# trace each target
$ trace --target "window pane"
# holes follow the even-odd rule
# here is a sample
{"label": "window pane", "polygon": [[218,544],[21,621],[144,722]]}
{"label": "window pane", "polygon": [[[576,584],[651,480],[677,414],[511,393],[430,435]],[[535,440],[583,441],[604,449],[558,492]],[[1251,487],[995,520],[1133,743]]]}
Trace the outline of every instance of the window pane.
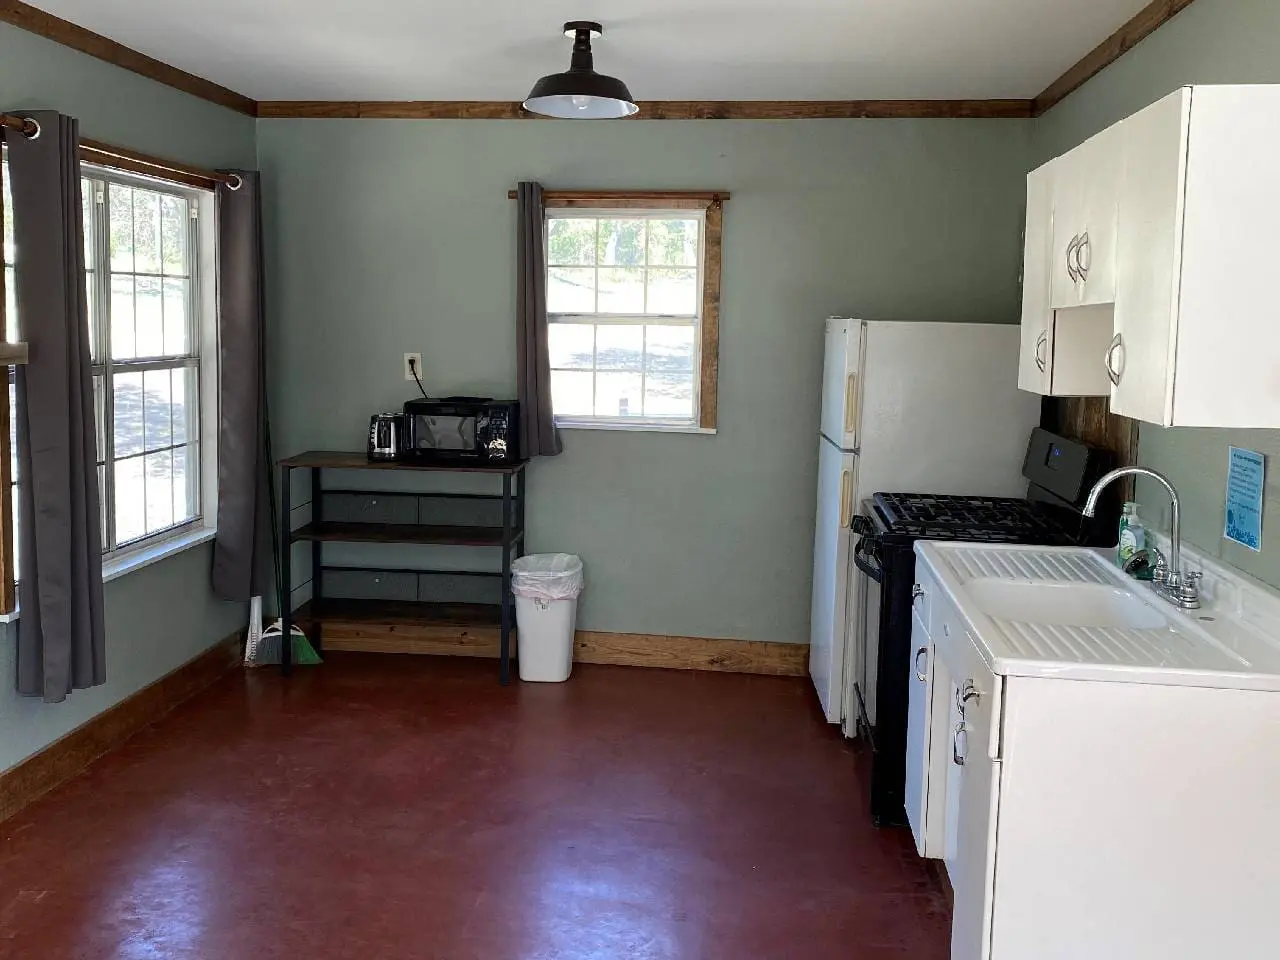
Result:
{"label": "window pane", "polygon": [[92,270],[95,266],[94,239],[93,223],[96,206],[94,185],[90,180],[81,178],[82,202],[82,225],[84,248],[84,255],[86,270]]}
{"label": "window pane", "polygon": [[6,321],[5,337],[7,341],[14,342],[20,339],[18,332],[18,319],[17,315],[14,268],[6,266],[4,270],[5,276],[5,299]]}
{"label": "window pane", "polygon": [[141,273],[160,273],[160,210],[159,195],[152,191],[141,189],[133,189],[134,271]]}
{"label": "window pane", "polygon": [[551,219],[548,223],[548,265],[591,265],[595,264],[596,240],[596,221],[592,219]]}
{"label": "window pane", "polygon": [[113,271],[132,271],[134,267],[133,244],[133,212],[132,189],[112,184],[106,187],[109,211],[110,257],[110,266]]}
{"label": "window pane", "polygon": [[168,450],[144,456],[146,480],[145,488],[146,498],[146,530],[149,534],[173,525],[173,506],[172,453]]}
{"label": "window pane", "polygon": [[595,415],[605,417],[639,417],[643,415],[641,391],[642,378],[640,373],[601,373],[596,376],[596,392]]}
{"label": "window pane", "polygon": [[113,433],[114,453],[116,457],[129,456],[143,452],[145,439],[143,413],[144,415],[143,373],[121,373],[113,375],[113,388],[114,426]]}
{"label": "window pane", "polygon": [[122,276],[112,275],[111,280],[111,314],[110,321],[111,353],[112,359],[131,359],[136,357],[134,327],[134,277],[127,275]]}
{"label": "window pane", "polygon": [[562,323],[551,323],[548,331],[550,363],[551,368],[561,368],[592,369],[594,346],[594,326],[586,324]]}
{"label": "window pane", "polygon": [[178,368],[171,371],[172,432],[172,442],[176,445],[185,443],[195,437],[196,430],[194,420],[198,402],[196,391],[197,377],[195,371],[185,368]]}
{"label": "window pane", "polygon": [[646,329],[646,370],[649,374],[674,372],[689,373],[693,371],[695,329],[692,325],[678,326],[648,325]]}
{"label": "window pane", "polygon": [[646,221],[642,219],[628,219],[624,220],[599,220],[598,249],[599,263],[603,265],[642,266],[645,261],[645,233]]}
{"label": "window pane", "polygon": [[590,416],[593,411],[593,375],[589,372],[580,372],[553,370],[551,376],[553,414],[563,416]]}
{"label": "window pane", "polygon": [[196,445],[186,446],[173,450],[173,523],[180,523],[196,517]]}
{"label": "window pane", "polygon": [[676,417],[692,420],[694,415],[693,404],[693,373],[661,373],[646,375],[645,384],[644,413],[645,417]]}
{"label": "window pane", "polygon": [[548,269],[547,308],[550,313],[590,313],[595,311],[595,270],[591,268],[566,268],[561,267]]}
{"label": "window pane", "polygon": [[144,460],[141,456],[115,462],[113,475],[115,486],[115,538],[117,546],[144,536],[146,532],[146,500],[144,468]]}
{"label": "window pane", "polygon": [[596,329],[596,366],[598,370],[619,370],[638,371],[642,369],[644,352],[644,327],[639,325],[623,325],[601,324]]}
{"label": "window pane", "polygon": [[599,292],[598,311],[602,313],[614,313],[639,314],[645,312],[644,272],[643,268],[614,268],[602,267],[599,271]]}
{"label": "window pane", "polygon": [[166,335],[162,299],[162,282],[160,278],[139,275],[135,279],[135,338],[134,351],[136,357],[156,357],[164,354]]}
{"label": "window pane", "polygon": [[171,357],[192,353],[189,338],[187,303],[190,280],[164,278],[163,283],[163,313],[164,338],[163,353]]}
{"label": "window pane", "polygon": [[171,196],[162,196],[160,201],[161,209],[161,229],[162,267],[165,274],[188,275],[187,260],[187,241],[190,222],[190,203],[183,198]]}
{"label": "window pane", "polygon": [[676,315],[695,315],[698,311],[698,295],[697,270],[690,268],[651,268],[648,272],[648,289],[647,312],[651,314]]}
{"label": "window pane", "polygon": [[648,260],[649,264],[697,266],[698,235],[700,222],[696,219],[650,220],[648,227]]}
{"label": "window pane", "polygon": [[145,449],[149,451],[172,445],[172,440],[171,370],[154,370],[143,373],[144,405],[144,439]]}

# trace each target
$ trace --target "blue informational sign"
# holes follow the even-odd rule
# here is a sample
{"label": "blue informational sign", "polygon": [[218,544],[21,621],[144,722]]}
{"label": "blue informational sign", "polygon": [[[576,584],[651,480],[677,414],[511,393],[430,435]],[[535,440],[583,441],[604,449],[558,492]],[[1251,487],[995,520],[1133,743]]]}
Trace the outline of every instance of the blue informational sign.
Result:
{"label": "blue informational sign", "polygon": [[1262,548],[1262,515],[1265,478],[1265,458],[1263,454],[1242,448],[1229,447],[1229,465],[1226,489],[1226,513],[1224,537],[1259,552]]}

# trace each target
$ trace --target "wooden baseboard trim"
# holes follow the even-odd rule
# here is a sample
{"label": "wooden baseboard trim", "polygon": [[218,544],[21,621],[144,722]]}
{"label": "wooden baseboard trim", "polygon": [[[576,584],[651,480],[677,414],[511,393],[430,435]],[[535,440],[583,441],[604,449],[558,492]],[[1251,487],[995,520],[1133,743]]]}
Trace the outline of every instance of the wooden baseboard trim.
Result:
{"label": "wooden baseboard trim", "polygon": [[[808,645],[775,642],[607,632],[581,630],[576,633],[574,658],[576,662],[803,677],[808,669]],[[462,656],[496,658],[499,654],[499,634],[495,628],[466,628],[439,626],[352,624],[328,622],[323,627],[323,651],[342,651]]]}
{"label": "wooden baseboard trim", "polygon": [[156,721],[178,705],[209,686],[240,663],[243,630],[239,630],[205,652],[99,714],[9,770],[0,774],[0,823],[76,775],[92,762]]}

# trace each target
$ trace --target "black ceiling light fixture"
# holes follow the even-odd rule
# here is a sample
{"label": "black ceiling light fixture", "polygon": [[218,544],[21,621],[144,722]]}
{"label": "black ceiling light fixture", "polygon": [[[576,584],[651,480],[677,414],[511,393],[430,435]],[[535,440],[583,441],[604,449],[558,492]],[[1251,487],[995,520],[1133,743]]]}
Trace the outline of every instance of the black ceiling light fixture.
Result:
{"label": "black ceiling light fixture", "polygon": [[569,71],[542,77],[522,105],[530,112],[550,117],[569,119],[615,119],[635,115],[639,109],[626,85],[618,79],[595,73],[590,42],[604,33],[601,24],[587,21],[572,21],[564,24],[564,34],[574,40]]}

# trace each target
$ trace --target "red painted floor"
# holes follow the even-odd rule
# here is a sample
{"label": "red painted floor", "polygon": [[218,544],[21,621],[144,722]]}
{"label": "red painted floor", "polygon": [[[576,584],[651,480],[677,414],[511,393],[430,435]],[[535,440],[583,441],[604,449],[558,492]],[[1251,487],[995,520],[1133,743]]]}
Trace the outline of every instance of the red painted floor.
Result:
{"label": "red painted floor", "polygon": [[115,958],[511,960],[776,958],[862,960],[947,957],[947,910],[903,831],[876,831],[867,821],[856,755],[820,719],[806,680],[579,665],[567,685],[498,687],[494,663],[470,660],[333,654],[328,663],[283,682],[272,670],[233,674],[0,828],[0,957],[39,960]]}

